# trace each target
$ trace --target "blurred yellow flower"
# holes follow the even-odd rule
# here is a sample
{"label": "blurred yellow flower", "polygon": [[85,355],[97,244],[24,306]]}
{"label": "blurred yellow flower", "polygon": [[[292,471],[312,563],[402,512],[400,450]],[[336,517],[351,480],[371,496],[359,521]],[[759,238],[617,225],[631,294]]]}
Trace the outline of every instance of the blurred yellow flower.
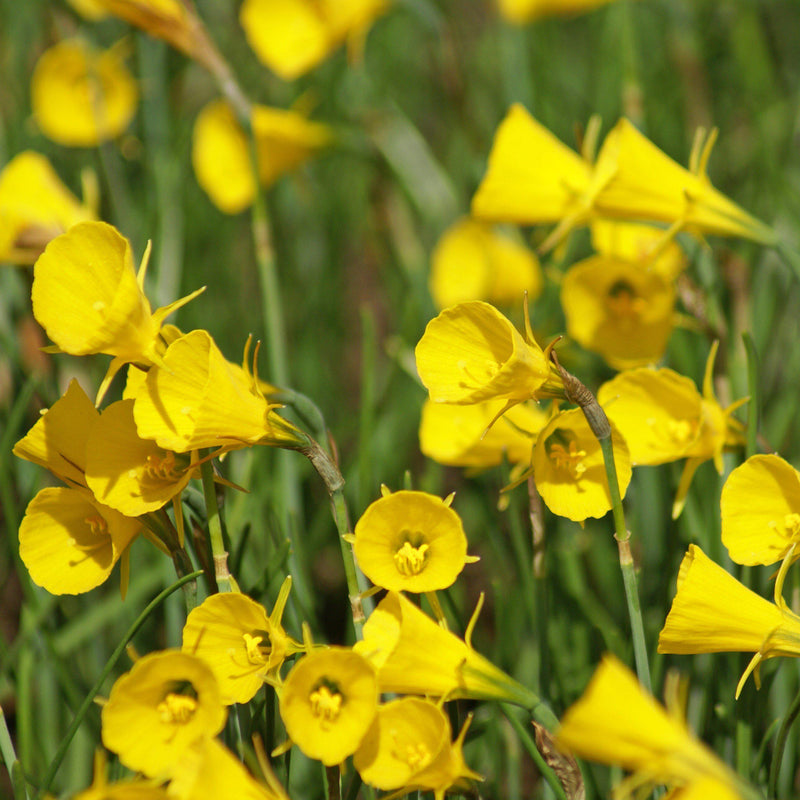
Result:
{"label": "blurred yellow flower", "polygon": [[675,320],[675,291],[670,281],[655,271],[645,271],[638,264],[613,256],[597,255],[574,264],[566,273],[561,286],[561,299],[569,335],[586,349],[600,354],[615,369],[626,369],[652,363],[660,359],[664,354]]}
{"label": "blurred yellow flower", "polygon": [[[223,100],[214,100],[203,108],[195,123],[192,150],[192,161],[198,182],[218,208],[227,214],[236,214],[250,206],[255,195],[256,185],[247,137],[230,106]],[[257,151],[259,181],[267,188],[282,175],[293,170],[332,141],[332,129],[321,123],[311,122],[298,112],[255,105],[252,114],[252,127]]]}
{"label": "blurred yellow flower", "polygon": [[439,463],[451,466],[486,468],[502,463],[504,456],[512,464],[529,464],[536,436],[548,420],[549,416],[534,403],[521,403],[508,410],[495,424],[491,424],[505,405],[502,400],[487,401],[470,405],[435,403],[427,398],[423,404],[419,434],[421,452]]}
{"label": "blurred yellow flower", "polygon": [[138,363],[145,367],[159,362],[166,347],[159,334],[164,318],[197,295],[200,290],[153,312],[143,290],[149,250],[144,256],[138,274],[134,270],[130,243],[112,226],[102,222],[85,222],[74,226],[66,233],[52,240],[35,264],[32,298],[34,316],[61,352],[77,355],[104,353],[114,357],[98,392],[97,403],[102,398],[116,372],[126,363]]}
{"label": "blurred yellow flower", "polygon": [[469,789],[467,779],[482,780],[481,776],[468,768],[464,760],[462,747],[469,721],[464,726],[456,741],[451,743],[451,728],[449,719],[441,708],[429,701],[417,698],[407,697],[381,705],[374,721],[360,748],[354,754],[353,763],[365,783],[383,790],[433,791],[436,800],[443,800],[446,791],[451,788]]}
{"label": "blurred yellow flower", "polygon": [[657,465],[687,457],[673,506],[673,518],[677,518],[682,510],[692,478],[698,466],[712,458],[719,474],[723,471],[722,452],[727,447],[743,444],[743,425],[731,415],[748,399],[742,399],[723,409],[715,398],[712,379],[717,346],[716,342],[712,347],[706,364],[702,396],[691,380],[665,368],[657,370],[642,368],[624,372],[602,385],[597,394],[598,400],[627,442],[633,465]]}
{"label": "blurred yellow flower", "polygon": [[607,177],[594,198],[594,208],[598,215],[616,218],[661,222],[697,235],[712,234],[747,238],[765,244],[774,244],[777,240],[775,232],[750,215],[714,188],[709,181],[706,170],[711,149],[716,139],[716,130],[704,139],[702,130],[697,132],[688,170],[679,165],[660,150],[633,126],[632,122],[622,118],[607,136],[597,156],[596,169]]}
{"label": "blurred yellow flower", "polygon": [[[557,743],[583,758],[609,764],[618,765],[634,773],[615,789],[615,797],[634,795],[641,789],[662,784],[690,789],[695,785],[714,787],[716,792],[706,797],[737,798],[737,776],[707,747],[691,735],[676,708],[666,710],[642,689],[635,676],[615,656],[605,655],[581,699],[566,711],[556,737]],[[716,793],[717,784],[727,787],[728,792]]]}
{"label": "blurred yellow flower", "polygon": [[444,310],[429,323],[415,350],[417,367],[421,381],[428,388],[432,402],[468,404],[494,399],[506,399],[508,407],[528,399],[563,395],[563,383],[559,374],[549,360],[549,351],[543,351],[535,341],[526,322],[526,336],[521,335],[509,320],[490,304],[480,301],[459,304]]}
{"label": "blurred yellow flower", "polygon": [[669,281],[675,279],[687,266],[686,255],[667,230],[651,225],[640,223],[598,219],[591,222],[591,235],[593,248],[602,255],[611,256],[638,264],[643,270],[656,272]]}
{"label": "blurred yellow flower", "polygon": [[317,65],[346,40],[357,52],[372,22],[389,8],[390,0],[244,0],[240,10],[240,21],[250,45],[262,63],[285,80],[294,80]]}
{"label": "blurred yellow flower", "polygon": [[721,496],[722,540],[734,562],[746,565],[768,565],[784,559],[793,545],[800,542],[800,473],[777,454],[752,456],[743,464],[732,471],[723,487]]}
{"label": "blurred yellow flower", "polygon": [[541,17],[576,14],[588,11],[613,1],[611,0],[498,0],[499,12],[510,22],[516,24],[523,24]]}
{"label": "blurred yellow flower", "polygon": [[45,52],[37,62],[32,76],[31,95],[32,110],[37,124],[44,135],[60,145],[91,147],[118,136],[125,131],[135,113],[138,96],[137,84],[124,65],[127,46],[122,42],[105,51],[95,53],[82,39],[63,40]]}
{"label": "blurred yellow flower", "polygon": [[[142,527],[138,519],[125,516],[97,502],[86,489],[52,487],[40,490],[28,505],[19,529],[19,553],[34,582],[52,594],[77,594],[89,591],[105,581],[115,565]],[[123,592],[127,578],[123,574]]]}
{"label": "blurred yellow flower", "polygon": [[0,261],[11,261],[19,263],[33,263],[49,241],[79,222],[96,218],[96,198],[89,193],[82,204],[63,184],[46,157],[33,151],[24,151],[13,158],[0,172]]}
{"label": "blurred yellow flower", "polygon": [[106,773],[106,752],[99,747],[95,752],[93,781],[91,786],[85,790],[73,796],[73,800],[170,800],[167,790],[151,779],[136,777],[108,784]]}
{"label": "blurred yellow flower", "polygon": [[658,653],[692,654],[716,652],[755,652],[736,689],[737,699],[747,678],[753,671],[756,685],[760,686],[758,669],[762,660],[777,656],[800,656],[800,618],[789,609],[782,596],[783,585],[790,560],[785,560],[776,578],[774,590],[774,605],[746,587],[713,561],[696,545],[690,545],[680,567],[677,583],[677,592],[659,638]]}
{"label": "blurred yellow flower", "polygon": [[297,661],[285,680],[280,692],[280,713],[291,741],[299,747],[304,754],[329,766],[341,763],[358,749],[371,725],[378,708],[378,686],[374,668],[367,659],[345,647],[330,647],[313,650]]}
{"label": "blurred yellow flower", "polygon": [[221,731],[227,716],[213,672],[200,658],[179,651],[167,650],[149,654],[137,660],[130,671],[122,675],[114,684],[107,702],[102,709],[102,740],[105,747],[118,755],[121,762],[130,769],[141,772],[150,777],[168,777],[177,763],[193,745],[213,738]]}
{"label": "blurred yellow flower", "polygon": [[206,330],[195,330],[172,342],[167,349],[160,366],[151,368],[135,396],[134,415],[139,436],[153,440],[162,448],[180,454],[203,448],[219,448],[231,450],[259,444],[300,450],[308,444],[308,439],[300,430],[276,413],[278,406],[265,400],[254,374],[226,360]]}
{"label": "blurred yellow flower", "polygon": [[532,708],[538,704],[538,699],[528,690],[472,649],[470,642],[471,626],[464,641],[440,626],[400,593],[391,590],[370,615],[363,629],[364,639],[355,644],[353,650],[369,658],[377,670],[380,692],[443,697],[447,700],[461,698],[498,700]]}
{"label": "blurred yellow flower", "polygon": [[86,444],[86,483],[98,500],[128,516],[138,516],[159,509],[183,491],[195,471],[191,457],[163,450],[154,441],[140,438],[137,432],[133,414],[134,400],[121,400],[108,406],[92,426]]}
{"label": "blurred yellow flower", "polygon": [[[605,515],[612,506],[600,443],[590,428],[581,408],[558,412],[540,432],[533,453],[533,468],[536,487],[548,508],[554,513],[580,523],[588,517],[596,518]],[[627,445],[612,422],[612,441],[620,493],[624,497],[632,475],[631,461]]]}
{"label": "blurred yellow flower", "polygon": [[217,679],[225,704],[249,702],[264,684],[266,677],[275,677],[287,656],[303,651],[303,646],[289,637],[280,623],[291,585],[291,577],[284,581],[272,612],[269,616],[263,606],[245,595],[237,592],[213,594],[190,612],[183,630],[182,650],[202,658],[211,668]]}
{"label": "blurred yellow flower", "polygon": [[530,300],[538,297],[543,287],[543,277],[538,260],[534,253],[517,240],[494,229],[491,225],[469,218],[462,218],[448,228],[441,236],[431,256],[430,290],[435,304],[440,309],[465,301],[482,300],[498,305],[515,305],[527,290]]}
{"label": "blurred yellow flower", "polygon": [[354,532],[354,552],[361,570],[377,586],[394,591],[428,592],[447,588],[453,583],[466,564],[479,560],[467,555],[467,540],[460,517],[450,507],[454,495],[443,499],[421,491],[399,491],[391,494],[384,486],[384,496],[371,504],[356,524]]}

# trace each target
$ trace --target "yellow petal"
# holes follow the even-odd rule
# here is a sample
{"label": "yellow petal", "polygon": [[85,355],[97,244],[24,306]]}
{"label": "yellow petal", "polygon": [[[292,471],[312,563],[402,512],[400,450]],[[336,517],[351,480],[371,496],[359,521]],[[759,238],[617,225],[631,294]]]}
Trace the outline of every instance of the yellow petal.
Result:
{"label": "yellow petal", "polygon": [[612,1],[610,0],[497,0],[501,15],[513,24],[523,24],[547,16],[570,15],[586,12]]}
{"label": "yellow petal", "polygon": [[665,229],[651,225],[613,220],[594,220],[591,225],[592,246],[600,253],[636,263],[649,271],[655,271],[668,280],[674,280],[687,267],[687,258],[680,246],[670,237]]}

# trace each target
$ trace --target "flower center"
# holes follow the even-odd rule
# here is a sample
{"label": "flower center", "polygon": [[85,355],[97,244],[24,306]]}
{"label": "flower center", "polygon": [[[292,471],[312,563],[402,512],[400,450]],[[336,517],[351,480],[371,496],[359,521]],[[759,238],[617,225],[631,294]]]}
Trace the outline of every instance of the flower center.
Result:
{"label": "flower center", "polygon": [[570,435],[562,431],[557,431],[547,439],[546,452],[556,469],[567,472],[573,480],[578,480],[585,473],[587,468],[583,462],[587,455],[585,450],[579,449],[574,438]]}
{"label": "flower center", "polygon": [[487,360],[480,364],[462,359],[458,361],[458,368],[465,375],[465,380],[460,382],[460,386],[467,388],[484,386],[492,380],[499,371],[500,367],[497,363]]}
{"label": "flower center", "polygon": [[323,682],[315,689],[310,693],[309,697],[312,713],[318,718],[323,729],[325,729],[337,720],[340,712],[343,701],[343,697],[336,686],[327,684]]}
{"label": "flower center", "polygon": [[84,519],[84,522],[88,525],[93,536],[98,537],[107,536],[109,532],[106,520],[101,515],[92,515]]}
{"label": "flower center", "polygon": [[148,477],[158,481],[171,481],[177,479],[180,471],[178,467],[174,453],[168,450],[163,457],[153,454],[147,455],[145,471]]}
{"label": "flower center", "polygon": [[800,514],[794,512],[784,515],[783,519],[769,521],[769,527],[777,532],[781,536],[790,541],[794,541],[800,538]]}
{"label": "flower center", "polygon": [[157,708],[161,721],[167,724],[185,724],[190,721],[198,707],[198,703],[195,697],[187,695],[170,692],[165,697],[158,705]]}
{"label": "flower center", "polygon": [[408,744],[402,744],[398,743],[398,732],[394,729],[390,731],[390,736],[394,744],[392,751],[392,755],[398,760],[408,765],[412,771],[417,772],[426,767],[431,762],[431,754],[428,748],[424,743]]}
{"label": "flower center", "polygon": [[257,665],[262,665],[267,661],[271,650],[271,646],[267,632],[252,631],[254,633],[244,633],[243,636],[248,661],[252,664]]}
{"label": "flower center", "polygon": [[617,280],[609,289],[605,299],[605,305],[610,314],[622,321],[635,322],[647,307],[646,301],[638,295],[632,285],[624,280]]}
{"label": "flower center", "polygon": [[398,571],[403,575],[408,577],[416,575],[423,571],[425,567],[427,559],[427,552],[429,549],[429,544],[423,543],[417,546],[412,545],[410,541],[406,540],[400,549],[395,552],[393,557]]}
{"label": "flower center", "polygon": [[672,441],[679,445],[688,445],[694,438],[696,431],[696,423],[686,420],[670,420],[667,424],[667,435]]}

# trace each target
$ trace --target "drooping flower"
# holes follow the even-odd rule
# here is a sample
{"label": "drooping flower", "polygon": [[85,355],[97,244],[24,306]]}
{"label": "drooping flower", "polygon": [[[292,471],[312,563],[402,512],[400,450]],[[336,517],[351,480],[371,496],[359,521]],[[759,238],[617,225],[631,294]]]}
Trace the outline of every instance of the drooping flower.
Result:
{"label": "drooping flower", "polygon": [[82,39],[63,40],[49,49],[40,57],[33,72],[31,88],[31,100],[34,117],[38,126],[44,135],[60,145],[91,147],[118,136],[125,131],[135,113],[138,96],[137,84],[124,65],[126,46],[122,42],[105,51],[94,53]]}
{"label": "drooping flower", "polygon": [[[581,409],[577,408],[557,413],[539,433],[533,453],[533,467],[536,486],[548,508],[554,513],[577,522],[591,517],[602,517],[611,509],[612,505],[600,443],[590,427]],[[625,441],[612,423],[612,442],[620,493],[623,498],[632,475],[630,455]]]}
{"label": "drooping flower", "polygon": [[21,263],[33,263],[49,241],[73,225],[96,217],[96,201],[87,185],[85,189],[85,199],[82,204],[62,182],[46,157],[29,149],[17,155],[0,171],[0,261],[6,260]]}
{"label": "drooping flower", "polygon": [[498,0],[498,4],[501,15],[514,24],[523,24],[546,16],[571,15],[589,11],[613,1],[611,0]]}
{"label": "drooping flower", "polygon": [[526,333],[524,338],[508,319],[487,302],[475,301],[460,304],[444,310],[429,323],[415,350],[417,367],[422,383],[428,388],[432,402],[470,404],[493,399],[505,399],[508,407],[529,399],[563,395],[563,382],[554,365],[550,363],[548,353],[540,348],[533,337],[526,319]]}
{"label": "drooping flower", "polygon": [[375,19],[384,13],[390,5],[390,0],[288,0],[245,0],[240,9],[240,21],[250,45],[262,63],[286,81],[293,80],[316,66],[347,39],[352,49],[360,49],[367,31]]}
{"label": "drooping flower", "polygon": [[464,726],[456,741],[451,743],[451,728],[449,719],[441,708],[429,701],[412,697],[407,697],[381,705],[373,723],[361,746],[354,755],[354,765],[364,782],[381,790],[433,791],[436,800],[443,800],[446,791],[451,788],[468,788],[468,779],[482,780],[481,776],[468,768],[463,757],[462,747],[469,721]]}
{"label": "drooping flower", "polygon": [[122,400],[109,405],[91,427],[86,444],[86,483],[98,500],[128,516],[138,516],[159,509],[182,492],[195,471],[191,456],[162,450],[154,441],[140,438],[137,432],[133,414],[134,400]]}
{"label": "drooping flower", "polygon": [[[89,591],[105,581],[115,565],[142,527],[138,519],[125,516],[116,511],[97,502],[88,491],[76,488],[50,487],[39,491],[28,506],[19,528],[20,557],[25,564],[33,581],[52,594],[77,594]],[[123,592],[127,577],[123,575]]]}
{"label": "drooping flower", "polygon": [[710,234],[748,238],[764,244],[775,244],[776,233],[740,208],[712,186],[706,172],[707,164],[716,136],[715,130],[705,139],[702,128],[696,136],[688,170],[676,163],[638,131],[631,122],[622,118],[607,136],[598,154],[596,169],[607,176],[594,198],[594,208],[598,215],[612,218],[660,222],[697,235]]}
{"label": "drooping flower", "polygon": [[722,453],[725,448],[743,443],[742,424],[731,415],[747,400],[742,398],[724,410],[715,398],[712,379],[717,346],[716,342],[710,352],[705,371],[702,396],[697,390],[693,382],[669,369],[634,369],[620,374],[600,387],[596,398],[627,441],[633,465],[654,465],[687,458],[673,506],[673,518],[677,518],[683,507],[692,478],[698,466],[712,458],[719,474],[723,471]]}
{"label": "drooping flower", "polygon": [[245,595],[237,592],[213,594],[190,612],[183,630],[182,650],[200,657],[210,666],[216,677],[225,703],[245,703],[252,699],[268,677],[275,677],[287,656],[303,651],[303,646],[289,637],[280,624],[291,584],[291,578],[286,578],[272,612],[269,616],[263,606]]}
{"label": "drooping flower", "polygon": [[227,716],[213,672],[201,658],[179,651],[167,650],[149,654],[137,660],[130,671],[124,674],[114,683],[109,698],[102,711],[102,740],[105,747],[117,754],[124,765],[151,777],[168,777],[174,766],[192,746],[215,737],[223,727]]}
{"label": "drooping flower", "polygon": [[279,405],[269,403],[264,397],[254,374],[226,360],[206,330],[195,330],[172,342],[165,352],[161,366],[150,369],[135,398],[134,416],[140,437],[153,440],[162,448],[179,454],[205,448],[236,449],[259,444],[297,449],[307,446],[308,440],[300,430],[275,412]]}
{"label": "drooping flower", "polygon": [[472,201],[471,213],[478,219],[495,222],[514,222],[522,224],[560,223],[548,240],[548,246],[556,243],[574,227],[586,223],[592,216],[593,199],[605,177],[591,166],[591,158],[596,131],[585,139],[584,154],[580,155],[563,144],[549,131],[532,117],[521,104],[514,104],[499,127],[489,157],[487,171]]}
{"label": "drooping flower", "polygon": [[800,473],[777,454],[752,456],[743,464],[732,471],[723,487],[721,496],[722,540],[732,560],[743,565],[772,564],[784,559],[794,544],[800,542]]}
{"label": "drooping flower", "polygon": [[514,703],[532,709],[540,702],[532,693],[475,651],[470,644],[471,626],[464,641],[444,629],[400,593],[391,590],[370,615],[363,629],[364,638],[352,648],[371,660],[377,671],[380,691],[436,697],[486,699]]}
{"label": "drooping flower", "polygon": [[378,708],[378,685],[374,668],[367,659],[350,649],[341,647],[332,647],[313,650],[298,660],[286,678],[280,692],[280,713],[290,738],[308,757],[321,761],[328,766],[339,764],[358,749],[372,723]]}
{"label": "drooping flower", "polygon": [[200,290],[153,312],[143,290],[148,254],[144,256],[138,274],[134,270],[130,243],[112,226],[102,222],[83,222],[51,241],[35,264],[32,300],[34,316],[60,351],[74,355],[104,353],[114,357],[98,392],[97,403],[103,397],[113,376],[126,363],[137,363],[146,367],[160,362],[166,346],[160,335],[162,323],[168,315],[197,295]]}
{"label": "drooping flower", "polygon": [[800,618],[789,609],[782,596],[783,584],[791,559],[785,560],[776,578],[773,604],[746,587],[709,558],[697,545],[690,545],[680,567],[677,584],[677,592],[659,639],[658,652],[684,654],[719,652],[755,652],[754,656],[741,678],[735,692],[738,697],[748,676],[754,671],[755,685],[760,686],[758,669],[762,660],[777,656],[800,656]]}
{"label": "drooping flower", "polygon": [[[230,106],[224,100],[215,100],[208,104],[199,114],[195,124],[192,149],[192,161],[198,182],[218,208],[228,214],[237,214],[251,205],[256,191],[256,181],[251,163],[250,148],[247,137]],[[282,175],[295,169],[332,141],[332,131],[327,125],[310,121],[299,112],[255,105],[252,112],[251,124],[256,145],[259,181],[267,188]]]}
{"label": "drooping flower", "polygon": [[642,689],[635,676],[613,656],[606,654],[582,697],[566,712],[556,736],[557,744],[586,759],[620,766],[634,773],[616,789],[615,796],[627,796],[642,788],[663,784],[676,788],[700,785],[710,788],[722,784],[729,792],[709,797],[738,798],[737,777],[716,755],[690,733],[677,710],[667,711]]}
{"label": "drooping flower", "polygon": [[452,466],[486,468],[500,464],[505,456],[512,464],[529,464],[536,436],[549,418],[535,403],[521,403],[508,410],[495,424],[491,424],[502,410],[505,402],[496,400],[468,405],[435,403],[426,398],[422,411],[419,436],[421,452],[439,463]]}
{"label": "drooping flower", "polygon": [[450,587],[465,565],[478,559],[467,555],[467,540],[460,518],[450,506],[453,496],[443,499],[421,491],[399,491],[392,494],[383,486],[383,496],[368,507],[355,526],[354,553],[363,573],[377,586],[394,591],[429,592]]}
{"label": "drooping flower", "polygon": [[539,296],[543,287],[543,277],[538,260],[533,252],[515,239],[496,230],[491,225],[469,218],[462,218],[448,228],[440,238],[431,256],[430,290],[435,304],[440,309],[471,300],[482,300],[498,305],[516,304],[526,291],[531,300]]}

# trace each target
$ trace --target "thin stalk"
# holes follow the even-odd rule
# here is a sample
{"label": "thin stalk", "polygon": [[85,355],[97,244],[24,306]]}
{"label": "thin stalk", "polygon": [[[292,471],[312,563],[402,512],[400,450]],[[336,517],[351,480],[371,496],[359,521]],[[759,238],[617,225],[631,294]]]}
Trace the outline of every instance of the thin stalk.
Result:
{"label": "thin stalk", "polygon": [[777,786],[787,738],[791,727],[800,713],[800,692],[799,690],[781,723],[776,739],[772,760],[770,765],[768,789],[770,798],[777,798]]}
{"label": "thin stalk", "polygon": [[748,392],[750,398],[747,407],[747,429],[746,458],[749,458],[757,453],[757,442],[760,413],[760,389],[758,379],[758,357],[752,337],[748,332],[743,332],[742,337],[747,356]]}
{"label": "thin stalk", "polygon": [[0,705],[0,753],[11,777],[14,793],[15,800],[26,800],[28,796],[27,789],[21,765],[17,757],[2,707]]}
{"label": "thin stalk", "polygon": [[213,465],[210,460],[206,460],[201,463],[201,471],[203,490],[205,500],[209,538],[212,552],[217,590],[223,592],[232,591],[231,576],[227,564],[228,553],[224,545],[220,512],[216,495],[216,485],[214,481]]}
{"label": "thin stalk", "polygon": [[99,691],[110,674],[130,641],[152,612],[171,594],[186,583],[196,579],[203,571],[196,571],[182,578],[157,595],[145,608],[130,627],[106,663],[97,680],[83,701],[75,716],[50,765],[35,799],[41,800],[50,789],[51,784],[76,733]]}

